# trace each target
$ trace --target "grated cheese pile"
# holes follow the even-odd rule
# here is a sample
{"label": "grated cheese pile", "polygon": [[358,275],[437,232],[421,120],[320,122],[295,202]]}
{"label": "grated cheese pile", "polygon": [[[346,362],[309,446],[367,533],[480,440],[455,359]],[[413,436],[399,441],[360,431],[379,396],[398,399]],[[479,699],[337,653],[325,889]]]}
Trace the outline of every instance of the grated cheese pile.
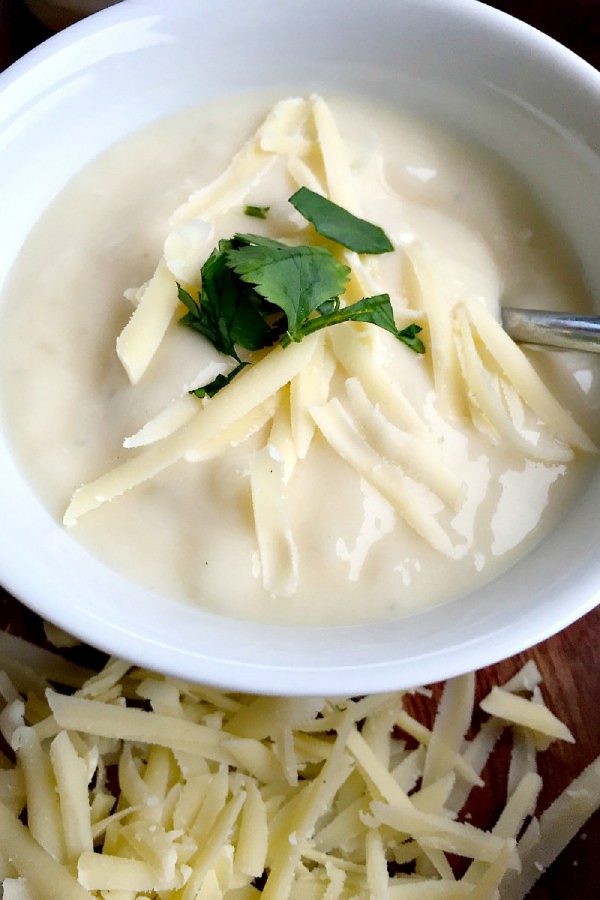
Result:
{"label": "grated cheese pile", "polygon": [[[542,703],[539,672],[531,661],[509,682],[493,690],[480,705],[490,716],[471,740],[464,739],[474,713],[475,677],[473,673],[446,682],[432,730],[412,717],[405,706],[409,693],[398,692],[353,699],[259,697],[227,693],[150,673],[111,657],[100,673],[90,673],[19,639],[0,633],[0,731],[7,746],[0,756],[0,874],[5,900],[150,900],[285,900],[341,899],[404,900],[521,898],[600,804],[600,758],[590,765],[558,800],[537,819],[534,815],[542,782],[536,767],[536,755],[554,739],[573,741],[571,733]],[[461,812],[500,736],[508,728],[513,740],[506,806],[490,833],[473,827]],[[466,873],[457,880],[447,854],[466,859]]]}

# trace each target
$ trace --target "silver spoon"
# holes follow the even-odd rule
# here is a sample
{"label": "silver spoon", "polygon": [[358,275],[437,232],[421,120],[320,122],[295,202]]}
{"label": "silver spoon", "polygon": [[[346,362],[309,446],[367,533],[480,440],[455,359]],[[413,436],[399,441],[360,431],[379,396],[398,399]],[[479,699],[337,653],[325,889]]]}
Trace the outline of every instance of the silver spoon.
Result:
{"label": "silver spoon", "polygon": [[557,348],[600,353],[600,317],[588,316],[557,312],[503,307],[501,310],[503,327],[512,339],[518,342]]}

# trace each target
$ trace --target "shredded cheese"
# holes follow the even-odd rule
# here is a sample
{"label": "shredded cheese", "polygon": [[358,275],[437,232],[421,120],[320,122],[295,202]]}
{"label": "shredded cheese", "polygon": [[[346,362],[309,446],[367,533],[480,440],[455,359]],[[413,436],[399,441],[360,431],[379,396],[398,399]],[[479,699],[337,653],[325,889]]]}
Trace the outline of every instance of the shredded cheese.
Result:
{"label": "shredded cheese", "polygon": [[279,401],[274,413],[272,425],[269,437],[269,445],[275,448],[283,462],[283,471],[284,483],[287,484],[293,473],[298,459],[292,431],[290,400],[290,389],[286,386],[280,392]]}
{"label": "shredded cheese", "polygon": [[19,874],[26,879],[29,888],[37,900],[91,900],[90,894],[84,888],[69,872],[66,867],[55,860],[32,835],[30,825],[27,829],[0,801],[0,834],[2,838],[2,851],[9,859]]}
{"label": "shredded cheese", "polygon": [[60,825],[60,813],[55,781],[50,760],[42,748],[41,743],[35,731],[29,727],[18,728],[13,736],[12,745],[24,776],[26,792],[29,830],[37,842],[55,859],[60,862],[65,860],[65,844],[62,829]]}
{"label": "shredded cheese", "polygon": [[[324,335],[319,334],[315,343],[313,355],[307,365],[292,381],[290,385],[290,404],[291,428],[297,459],[304,459],[308,453],[315,429],[315,423],[309,411],[311,406],[323,404],[327,398],[330,381],[336,364],[326,366],[325,344]],[[327,355],[328,360],[332,361],[331,355]]]}
{"label": "shredded cheese", "polygon": [[324,407],[311,407],[311,413],[324,437],[336,452],[384,496],[415,531],[443,555],[452,556],[453,551],[450,539],[435,518],[423,504],[416,501],[410,485],[401,471],[385,461],[383,457],[379,456],[361,436],[348,416],[344,408],[337,398],[333,398]]}
{"label": "shredded cheese", "polygon": [[168,437],[189,421],[198,412],[198,402],[191,395],[187,394],[177,398],[146,423],[136,432],[123,440],[123,448],[130,449],[148,445]]}
{"label": "shredded cheese", "polygon": [[468,396],[472,399],[476,407],[495,430],[500,438],[526,457],[552,462],[563,462],[574,458],[570,448],[566,446],[562,447],[554,442],[550,444],[542,442],[535,444],[523,437],[514,424],[512,419],[503,406],[499,395],[493,387],[491,377],[478,355],[465,311],[459,307],[456,314],[461,344],[459,358],[461,362],[463,375]]}
{"label": "shredded cheese", "polygon": [[184,223],[172,231],[165,240],[163,251],[166,266],[177,281],[191,285],[198,283],[200,269],[214,246],[214,225],[203,219],[196,218]]}
{"label": "shredded cheese", "polygon": [[[470,742],[463,739],[473,712],[474,676],[466,675],[446,683],[432,731],[409,713],[411,691],[354,699],[259,697],[233,695],[136,669],[110,658],[103,670],[78,683],[76,695],[49,688],[45,697],[28,690],[28,704],[22,702],[21,688],[7,678],[0,678],[0,702],[7,708],[20,704],[19,722],[10,735],[18,759],[0,769],[0,880],[12,900],[155,900],[212,900],[305,900],[348,900],[352,897],[492,900],[499,889],[502,900],[519,900],[600,802],[600,769],[596,760],[538,820],[533,818],[516,847],[515,842],[528,817],[536,813],[542,781],[534,769],[538,746],[529,738],[519,777],[491,833],[477,829],[464,818],[463,803],[508,722],[519,740],[535,732],[519,723],[525,712],[541,736],[564,737],[563,727],[537,697],[541,675],[529,665],[482,703],[492,715]],[[448,854],[464,855],[470,864],[458,880]],[[414,875],[389,875],[389,862],[414,865]],[[396,736],[397,726],[415,738],[419,746],[411,751]],[[505,689],[534,691],[531,702]],[[116,772],[109,794],[105,770],[112,765]],[[251,883],[268,872],[262,893]],[[140,697],[151,704],[152,712],[135,707]],[[29,710],[47,718],[32,726]],[[16,817],[25,809],[27,828]],[[66,682],[78,682],[74,673],[67,673]]]}
{"label": "shredded cheese", "polygon": [[315,95],[312,99],[312,109],[316,130],[326,176],[327,188],[329,199],[356,215],[360,214],[357,205],[356,195],[349,163],[348,152],[340,133],[330,108],[322,97]]}
{"label": "shredded cheese", "polygon": [[553,431],[557,438],[567,444],[589,452],[596,452],[597,449],[589,437],[552,395],[523,352],[508,336],[499,323],[485,309],[480,303],[468,302],[465,306],[470,321],[501,369],[523,399],[548,427]]}
{"label": "shredded cheese", "polygon": [[345,386],[351,409],[367,439],[380,454],[391,462],[399,465],[413,477],[423,482],[443,500],[449,507],[456,507],[462,491],[461,481],[449,466],[445,465],[438,449],[433,447],[430,442],[394,426],[369,400],[359,380],[355,378],[348,378]]}
{"label": "shredded cheese", "polygon": [[84,761],[78,755],[67,733],[62,731],[53,740],[50,746],[50,756],[59,800],[62,825],[66,848],[66,861],[73,863],[86,850],[93,851],[93,846],[88,789],[89,778]]}
{"label": "shredded cheese", "polygon": [[312,353],[311,337],[286,349],[276,348],[260,362],[247,369],[221,391],[184,426],[164,440],[143,450],[134,458],[78,489],[73,496],[64,518],[65,526],[72,527],[79,517],[153,477],[215,437],[273,396],[301,370]]}
{"label": "shredded cheese", "polygon": [[176,281],[165,262],[161,259],[154,274],[142,292],[138,304],[126,326],[118,337],[116,346],[117,354],[132,384],[136,384],[145,372],[160,344],[179,302]]}
{"label": "shredded cheese", "polygon": [[427,249],[414,243],[406,253],[410,258],[419,286],[419,302],[426,315],[431,351],[428,355],[432,366],[437,397],[442,413],[451,417],[459,417],[464,414],[465,408],[464,393],[461,382],[459,362],[452,334],[453,328],[450,309],[447,303],[440,295],[440,289],[434,266],[427,256]]}
{"label": "shredded cheese", "polygon": [[335,327],[329,337],[333,350],[339,362],[349,375],[357,377],[372,402],[378,405],[385,416],[394,424],[411,432],[428,441],[433,441],[432,435],[424,421],[419,415],[404,394],[401,385],[394,382],[383,372],[366,341],[362,332],[351,323]]}
{"label": "shredded cheese", "polygon": [[177,224],[201,217],[206,220],[211,220],[243,202],[251,189],[265,172],[279,151],[277,145],[272,152],[269,148],[285,137],[294,135],[309,115],[308,103],[300,98],[290,98],[275,105],[255,134],[234,157],[225,171],[210,184],[194,192],[173,214],[172,223]]}
{"label": "shredded cheese", "polygon": [[532,701],[506,691],[498,687],[494,687],[491,692],[480,704],[483,710],[499,718],[554,739],[558,739],[574,743],[574,738],[568,728],[553,715],[546,707]]}
{"label": "shredded cheese", "polygon": [[454,766],[454,759],[461,746],[462,741],[471,721],[474,701],[475,675],[471,673],[447,682],[440,703],[426,754],[423,776],[423,785],[426,786],[451,772]]}
{"label": "shredded cheese", "polygon": [[539,830],[536,824],[526,832],[518,845],[522,862],[521,873],[508,873],[501,886],[500,892],[502,900],[522,900],[544,871],[558,856],[588,819],[600,806],[600,757],[597,757],[565,790],[542,815],[539,821]]}
{"label": "shredded cheese", "polygon": [[295,592],[298,580],[298,555],[285,504],[285,464],[275,448],[270,445],[254,453],[250,466],[250,477],[254,518],[260,557],[262,578],[265,589],[272,595],[282,597],[289,596]]}

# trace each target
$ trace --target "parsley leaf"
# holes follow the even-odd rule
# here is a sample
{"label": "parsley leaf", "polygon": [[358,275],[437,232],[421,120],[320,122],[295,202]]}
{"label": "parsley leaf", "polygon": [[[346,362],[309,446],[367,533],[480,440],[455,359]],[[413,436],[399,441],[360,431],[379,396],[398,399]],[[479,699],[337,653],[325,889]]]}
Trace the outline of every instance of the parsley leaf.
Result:
{"label": "parsley leaf", "polygon": [[235,235],[234,242],[245,244],[227,252],[227,262],[244,283],[253,285],[257,293],[284,311],[287,319],[287,329],[293,339],[298,328],[320,305],[343,293],[349,274],[349,269],[338,262],[332,254],[324,248],[309,246],[289,246],[254,235]]}
{"label": "parsley leaf", "polygon": [[188,392],[201,399],[207,397],[212,398],[215,394],[232,381],[235,376],[245,367],[250,364],[247,362],[241,362],[226,375],[220,374],[211,382],[203,386]]}
{"label": "parsley leaf", "polygon": [[282,337],[281,344],[286,347],[293,340],[298,341],[317,330],[347,321],[355,321],[366,322],[376,325],[388,331],[405,344],[416,353],[421,354],[425,352],[425,347],[423,343],[417,336],[422,329],[419,325],[413,323],[403,330],[398,330],[395,324],[389,294],[380,294],[360,300],[344,308],[340,308],[339,301],[332,303],[324,303],[318,310],[319,315],[309,319],[296,331],[295,336],[287,334]]}
{"label": "parsley leaf", "polygon": [[265,220],[270,209],[270,206],[261,206],[247,205],[244,210],[244,214],[247,216],[256,218]]}
{"label": "parsley leaf", "polygon": [[303,217],[313,224],[318,233],[358,253],[379,254],[393,251],[394,247],[385,232],[378,226],[357,217],[321,195],[303,186],[288,200]]}

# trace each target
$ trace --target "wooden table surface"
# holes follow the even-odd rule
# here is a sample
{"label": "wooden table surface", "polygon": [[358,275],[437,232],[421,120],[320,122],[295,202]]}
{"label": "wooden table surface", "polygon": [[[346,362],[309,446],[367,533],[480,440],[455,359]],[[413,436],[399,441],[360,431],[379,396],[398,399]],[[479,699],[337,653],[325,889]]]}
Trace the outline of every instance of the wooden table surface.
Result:
{"label": "wooden table surface", "polygon": [[[600,751],[600,609],[597,609],[558,635],[527,652],[481,671],[478,676],[478,695],[483,696],[493,684],[506,680],[529,658],[534,658],[544,677],[544,695],[548,704],[566,722],[578,742],[573,746],[556,743],[540,757],[540,769],[545,782],[539,808],[543,810]],[[600,67],[600,0],[500,0],[491,4],[525,20],[555,37],[595,65]],[[584,831],[541,879],[530,895],[533,900],[600,900],[600,814],[596,814]],[[37,23],[19,0],[0,0],[0,70],[50,34]],[[487,825],[493,822],[501,807],[506,788],[507,752],[499,752],[485,773],[490,788],[475,793],[473,815],[477,825]],[[0,595],[0,627],[42,643],[44,639],[40,619],[3,591]],[[430,711],[424,707],[422,713],[426,718]]]}

